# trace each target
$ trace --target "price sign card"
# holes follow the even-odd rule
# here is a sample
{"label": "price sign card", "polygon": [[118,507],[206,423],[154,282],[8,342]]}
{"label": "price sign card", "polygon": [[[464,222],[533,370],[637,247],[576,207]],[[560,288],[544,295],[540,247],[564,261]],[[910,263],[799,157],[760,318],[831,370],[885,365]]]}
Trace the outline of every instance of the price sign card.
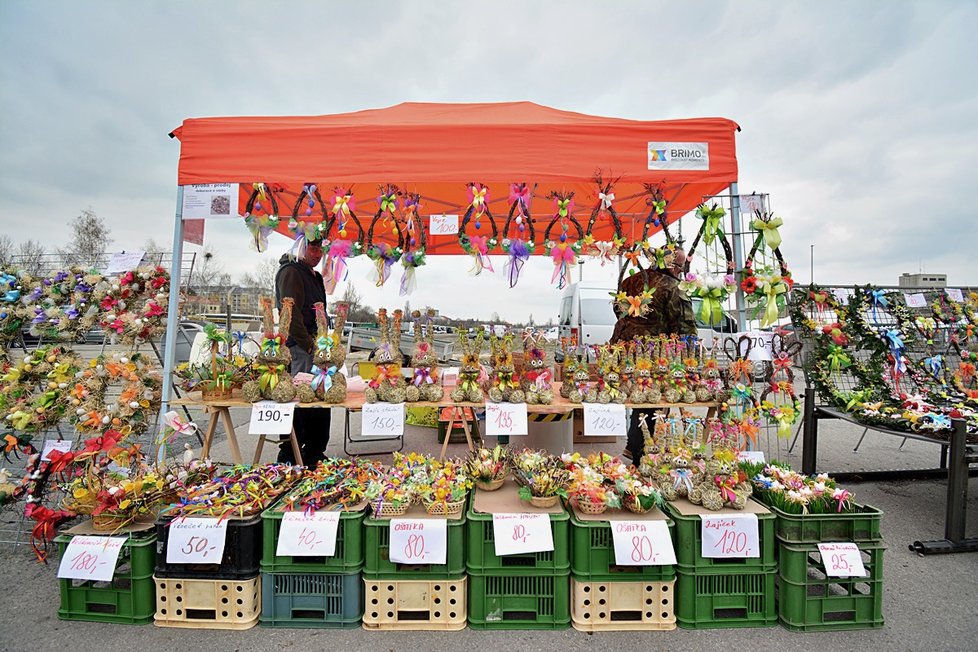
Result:
{"label": "price sign card", "polygon": [[279,403],[272,401],[260,401],[253,404],[249,429],[249,434],[266,435],[277,435],[290,434],[292,427],[296,403]]}
{"label": "price sign card", "polygon": [[430,216],[429,227],[429,235],[454,235],[458,233],[459,225],[459,216],[448,214],[434,214]]}
{"label": "price sign card", "polygon": [[671,565],[676,563],[675,552],[666,521],[614,521],[610,523],[612,530],[616,565],[641,566]]}
{"label": "price sign card", "polygon": [[738,461],[745,461],[755,463],[765,463],[765,456],[763,451],[745,451],[747,450],[738,452]]}
{"label": "price sign card", "polygon": [[920,293],[904,293],[905,300],[907,307],[922,308],[927,306],[926,299],[924,295]]}
{"label": "price sign card", "polygon": [[554,550],[553,536],[549,516],[545,514],[505,513],[495,513],[493,517],[493,528],[495,543],[495,554],[501,556],[550,551]]}
{"label": "price sign card", "polygon": [[105,271],[105,275],[112,275],[124,273],[138,267],[145,254],[143,250],[128,253],[122,252],[112,254]]}
{"label": "price sign card", "polygon": [[523,403],[498,403],[486,402],[486,419],[487,435],[495,437],[504,436],[519,436],[528,434],[527,404]]}
{"label": "price sign card", "polygon": [[228,523],[227,519],[195,518],[176,518],[168,527],[168,532],[166,562],[178,564],[220,564],[223,557]]}
{"label": "price sign card", "polygon": [[42,450],[42,457],[41,459],[46,461],[50,460],[50,454],[54,451],[65,453],[70,452],[72,445],[72,441],[68,440],[57,440],[47,439]]}
{"label": "price sign card", "polygon": [[126,537],[115,537],[76,535],[69,542],[61,559],[57,575],[58,578],[110,582],[113,578],[118,558]]}
{"label": "price sign card", "polygon": [[964,298],[962,290],[959,288],[947,288],[945,291],[948,298],[958,303],[964,303]]}
{"label": "price sign card", "polygon": [[759,532],[757,516],[753,514],[701,515],[701,534],[702,544],[701,553],[704,558],[755,558],[760,556],[759,549]]}
{"label": "price sign card", "polygon": [[389,532],[389,558],[391,562],[406,564],[447,564],[447,519],[390,519]]}
{"label": "price sign card", "polygon": [[851,542],[841,542],[837,543],[819,543],[818,546],[827,577],[864,577],[868,575],[865,569],[861,555],[857,545]]}
{"label": "price sign card", "polygon": [[739,342],[742,336],[746,336],[750,340],[751,346],[748,356],[748,360],[755,361],[770,361],[773,359],[771,347],[772,338],[774,333],[770,331],[752,331],[746,332],[736,333],[730,336],[735,344]]}
{"label": "price sign card", "polygon": [[625,417],[625,406],[620,404],[600,404],[584,403],[584,436],[611,436],[622,437],[626,435],[627,429],[627,423]]}
{"label": "price sign card", "polygon": [[403,435],[405,415],[404,404],[378,403],[364,403],[362,414],[362,436],[387,437],[395,438]]}
{"label": "price sign card", "polygon": [[276,549],[276,556],[305,556],[334,557],[340,512],[317,511],[307,514],[300,511],[290,511],[283,513]]}

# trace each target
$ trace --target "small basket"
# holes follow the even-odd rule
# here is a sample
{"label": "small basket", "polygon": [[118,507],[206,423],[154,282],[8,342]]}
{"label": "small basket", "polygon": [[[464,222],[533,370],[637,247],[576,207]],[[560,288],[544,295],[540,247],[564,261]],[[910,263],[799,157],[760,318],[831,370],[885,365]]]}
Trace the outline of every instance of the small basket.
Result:
{"label": "small basket", "polygon": [[486,481],[487,480],[477,480],[475,484],[480,490],[487,491],[495,491],[502,487],[505,481],[504,477],[495,479]]}
{"label": "small basket", "polygon": [[444,516],[452,516],[460,514],[465,504],[465,499],[455,502],[436,501],[432,502],[425,501],[424,505],[427,513],[431,515]]}
{"label": "small basket", "polygon": [[643,507],[638,497],[632,496],[627,496],[622,501],[624,505],[631,513],[642,514],[650,511],[651,507],[647,508]]}
{"label": "small basket", "polygon": [[211,388],[202,388],[201,392],[203,401],[210,401],[227,399],[232,397],[232,389],[229,387],[213,387]]}
{"label": "small basket", "polygon": [[533,506],[539,508],[550,508],[558,504],[559,496],[549,496],[545,497],[531,496],[529,503]]}
{"label": "small basket", "polygon": [[595,515],[604,513],[608,506],[604,503],[595,504],[594,502],[577,500],[576,504],[579,511],[585,514]]}
{"label": "small basket", "polygon": [[120,528],[129,524],[134,520],[132,516],[103,512],[92,517],[92,525],[94,530],[102,532],[113,532]]}
{"label": "small basket", "polygon": [[411,505],[411,501],[403,501],[400,505],[396,506],[392,503],[388,501],[377,501],[370,504],[375,517],[391,517],[400,516],[406,513]]}

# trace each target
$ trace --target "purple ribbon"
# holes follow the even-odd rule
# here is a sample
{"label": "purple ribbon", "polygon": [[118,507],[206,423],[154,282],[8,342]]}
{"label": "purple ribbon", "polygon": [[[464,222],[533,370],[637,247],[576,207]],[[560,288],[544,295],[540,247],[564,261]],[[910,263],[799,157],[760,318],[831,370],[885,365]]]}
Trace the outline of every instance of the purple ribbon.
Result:
{"label": "purple ribbon", "polygon": [[522,240],[517,239],[511,241],[508,253],[509,258],[505,265],[505,269],[509,280],[509,284],[510,288],[515,287],[523,266],[530,256],[526,243]]}

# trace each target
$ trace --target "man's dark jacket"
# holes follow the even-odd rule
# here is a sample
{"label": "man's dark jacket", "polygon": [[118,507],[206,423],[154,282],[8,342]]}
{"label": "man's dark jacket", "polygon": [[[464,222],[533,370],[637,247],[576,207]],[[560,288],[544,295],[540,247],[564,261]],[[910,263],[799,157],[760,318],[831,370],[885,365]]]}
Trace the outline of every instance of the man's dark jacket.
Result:
{"label": "man's dark jacket", "polygon": [[281,298],[286,297],[294,298],[294,304],[289,337],[286,342],[287,346],[296,345],[311,353],[317,333],[314,304],[321,301],[325,306],[327,300],[322,275],[302,261],[292,261],[287,254],[282,256],[275,280],[276,288],[276,304],[281,310]]}

